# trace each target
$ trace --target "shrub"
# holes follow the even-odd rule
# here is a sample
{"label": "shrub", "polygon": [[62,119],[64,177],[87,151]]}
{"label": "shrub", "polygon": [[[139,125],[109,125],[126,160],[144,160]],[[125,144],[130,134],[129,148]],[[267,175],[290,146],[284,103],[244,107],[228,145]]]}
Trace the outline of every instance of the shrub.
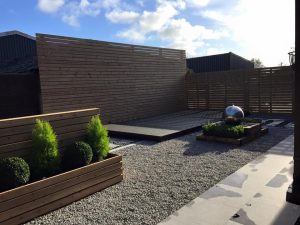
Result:
{"label": "shrub", "polygon": [[106,129],[107,128],[104,128],[102,124],[99,116],[97,115],[98,116],[93,116],[88,124],[87,129],[87,142],[91,147],[93,151],[93,161],[98,161],[102,159],[106,158],[110,150],[108,133]]}
{"label": "shrub", "polygon": [[244,118],[240,121],[243,123],[262,123],[262,120],[257,118]]}
{"label": "shrub", "polygon": [[62,164],[65,169],[72,169],[87,165],[91,162],[93,155],[92,148],[87,143],[80,141],[81,142],[76,142],[70,145],[66,148],[62,158]]}
{"label": "shrub", "polygon": [[222,137],[235,138],[239,138],[243,136],[244,136],[245,132],[244,131],[244,127],[241,125],[234,125],[220,124],[210,123],[212,124],[207,124],[202,127],[204,135],[215,136]]}
{"label": "shrub", "polygon": [[15,157],[11,157],[9,158],[5,158],[0,160],[0,191],[2,191],[16,187],[24,184],[28,182],[29,180],[30,174],[30,170],[28,164],[21,158]]}
{"label": "shrub", "polygon": [[56,136],[49,122],[37,119],[35,126],[32,133],[32,151],[30,164],[31,164],[32,173],[36,176],[47,176],[52,174],[56,172],[59,168],[61,159],[60,154],[58,148],[58,144]]}

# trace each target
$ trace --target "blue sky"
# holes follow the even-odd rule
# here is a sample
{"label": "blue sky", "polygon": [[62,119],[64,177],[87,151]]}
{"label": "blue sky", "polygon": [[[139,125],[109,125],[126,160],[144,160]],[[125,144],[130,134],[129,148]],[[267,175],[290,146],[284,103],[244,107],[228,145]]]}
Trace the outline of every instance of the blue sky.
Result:
{"label": "blue sky", "polygon": [[33,35],[37,33],[43,33],[77,37],[116,42],[138,44],[172,48],[185,49],[189,57],[217,54],[231,51],[246,58],[260,58],[266,66],[276,66],[280,63],[288,64],[288,52],[294,45],[294,0],[156,0],[20,0],[0,0],[0,32],[4,31],[17,30]]}

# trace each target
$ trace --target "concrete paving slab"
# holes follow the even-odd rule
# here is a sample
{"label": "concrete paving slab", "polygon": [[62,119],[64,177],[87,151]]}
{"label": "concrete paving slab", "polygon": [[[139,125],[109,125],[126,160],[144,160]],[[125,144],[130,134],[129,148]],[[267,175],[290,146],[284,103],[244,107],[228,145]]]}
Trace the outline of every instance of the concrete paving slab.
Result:
{"label": "concrete paving slab", "polygon": [[283,127],[288,128],[294,128],[294,124],[295,123],[291,122],[287,124]]}
{"label": "concrete paving slab", "polygon": [[241,224],[230,220],[228,221],[227,222],[225,225],[243,225]]}
{"label": "concrete paving slab", "polygon": [[286,120],[277,119],[273,119],[273,122],[266,125],[271,126],[276,126],[284,122]]}
{"label": "concrete paving slab", "polygon": [[[224,218],[230,219],[232,215],[232,211],[236,211],[238,208],[225,205],[218,205],[208,200],[197,198],[182,208],[178,211],[171,215],[169,219],[160,223],[160,225],[172,224],[174,223],[170,223],[174,221],[182,225],[206,224],[223,225],[224,223]],[[216,209],[217,208],[220,210],[216,211]],[[205,205],[205,207],[201,206]]]}
{"label": "concrete paving slab", "polygon": [[300,207],[293,204],[287,203],[282,204],[281,206],[275,205],[267,201],[262,201],[257,199],[253,199],[250,201],[236,213],[240,216],[236,218],[231,218],[232,221],[245,225],[294,225],[298,217],[300,212]]}
{"label": "concrete paving slab", "polygon": [[148,139],[152,140],[161,141],[176,137],[181,135],[195,131],[200,130],[203,124],[217,120],[221,118],[221,113],[216,111],[203,111],[187,110],[178,112],[149,118],[141,119],[126,122],[118,124],[110,124],[106,126],[110,135],[129,137]]}
{"label": "concrete paving slab", "polygon": [[160,141],[165,140],[169,138],[173,135],[181,131],[177,130],[163,129],[156,128],[142,127],[125,125],[115,124],[110,124],[106,126],[110,136],[111,135],[124,136],[136,138],[143,138]]}
{"label": "concrete paving slab", "polygon": [[[237,225],[294,225],[300,214],[300,206],[294,205],[286,202],[285,198],[287,187],[292,182],[293,156],[279,153],[278,149],[284,149],[291,148],[287,151],[293,152],[293,134],[281,142],[274,146],[265,154],[259,157],[232,174],[204,193],[187,205],[181,208],[166,220],[170,224],[175,219],[182,222],[181,225],[190,224],[196,221],[212,224]],[[165,223],[161,223],[158,225],[165,225]]]}

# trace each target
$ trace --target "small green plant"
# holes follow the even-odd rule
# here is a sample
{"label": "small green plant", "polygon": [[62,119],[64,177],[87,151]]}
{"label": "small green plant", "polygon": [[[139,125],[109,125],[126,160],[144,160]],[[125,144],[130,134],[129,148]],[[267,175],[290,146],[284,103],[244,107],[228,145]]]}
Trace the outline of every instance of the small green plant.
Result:
{"label": "small green plant", "polygon": [[31,165],[32,173],[36,176],[46,176],[51,175],[56,172],[59,168],[61,159],[60,154],[58,148],[58,144],[56,136],[49,122],[37,119],[35,126],[32,132],[32,151],[30,165]]}
{"label": "small green plant", "polygon": [[243,123],[262,123],[262,120],[257,118],[246,118],[248,117],[244,118],[240,121]]}
{"label": "small green plant", "polygon": [[0,191],[2,191],[17,187],[24,184],[28,182],[30,177],[30,170],[28,165],[22,158],[14,157],[8,157],[10,158],[5,158],[0,160]]}
{"label": "small green plant", "polygon": [[213,136],[223,137],[234,138],[239,138],[245,135],[244,128],[242,125],[233,125],[221,124],[211,123],[209,124],[203,125],[202,127],[204,135]]}
{"label": "small green plant", "polygon": [[88,144],[84,142],[81,141],[70,144],[65,150],[62,159],[62,164],[65,169],[72,169],[80,167],[87,165],[91,162],[93,155],[92,149],[89,144]]}
{"label": "small green plant", "polygon": [[93,151],[93,161],[98,161],[102,159],[106,158],[110,150],[108,133],[106,129],[102,124],[99,115],[95,116],[93,116],[88,124],[87,129],[87,142],[91,147]]}

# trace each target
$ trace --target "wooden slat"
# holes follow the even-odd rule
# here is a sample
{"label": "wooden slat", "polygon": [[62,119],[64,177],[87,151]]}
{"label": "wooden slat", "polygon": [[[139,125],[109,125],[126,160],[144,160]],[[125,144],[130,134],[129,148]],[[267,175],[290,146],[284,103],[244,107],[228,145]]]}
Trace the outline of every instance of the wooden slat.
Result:
{"label": "wooden slat", "polygon": [[123,163],[120,162],[113,164],[103,168],[97,169],[87,173],[68,179],[65,180],[38,190],[21,196],[4,202],[0,202],[0,212],[2,212],[15,207],[25,204],[25,203],[33,201],[42,197],[65,189],[76,184],[81,183],[85,181],[113,171],[117,170],[120,175],[121,173],[122,164]]}
{"label": "wooden slat", "polygon": [[33,116],[23,117],[7,119],[0,120],[0,158],[8,157],[13,156],[27,157],[30,153],[32,144],[31,140],[32,134],[32,130],[34,127],[36,118],[39,118],[50,122],[57,136],[59,143],[60,150],[63,151],[65,146],[73,141],[82,140],[85,134],[87,125],[91,117],[100,113],[98,108],[93,108],[91,109],[87,109],[72,111],[57,113],[48,114],[44,114]]}
{"label": "wooden slat", "polygon": [[[188,108],[192,109],[213,110],[222,110],[227,106],[231,104],[239,105],[245,110],[262,113],[292,113],[294,104],[293,95],[293,86],[294,73],[290,67],[270,67],[251,70],[245,70],[225,71],[196,74],[191,74],[186,77],[187,96],[188,102]],[[206,105],[202,104],[206,101]]]}
{"label": "wooden slat", "polygon": [[105,42],[76,38],[39,34],[37,36],[37,48],[43,108],[44,112],[62,111],[68,109],[95,107],[101,108],[101,116],[104,123],[128,120],[134,118],[142,118],[181,110],[185,108],[184,78],[186,70],[185,51],[179,50]]}
{"label": "wooden slat", "polygon": [[77,192],[106,181],[113,178],[118,176],[121,174],[121,170],[116,170],[109,173],[103,174],[104,175],[101,174],[96,177],[80,183],[76,184],[73,186],[64,189],[60,189],[59,191],[53,193],[53,192],[43,197],[39,198],[38,198],[34,201],[26,203],[16,207],[0,213],[0,222],[2,222],[12,217],[18,216],[18,215],[35,209],[52,202],[60,199]]}
{"label": "wooden slat", "polygon": [[0,120],[0,128],[10,127],[23,125],[35,123],[35,121],[37,118],[49,121],[59,120],[71,118],[84,116],[87,115],[95,115],[99,113],[99,109],[97,108],[94,108],[90,109],[85,109],[77,110],[62,112],[57,112],[45,114],[29,116],[5,119]]}
{"label": "wooden slat", "polygon": [[27,184],[23,186],[10,190],[3,192],[0,193],[0,202],[4,202],[22,195],[24,195],[37,190],[50,186],[68,179],[70,179],[77,176],[81,174],[87,173],[91,171],[103,168],[111,164],[117,163],[121,161],[122,161],[122,157],[110,153],[111,157],[100,162],[96,163],[70,171],[51,177],[51,178],[38,181],[33,185],[31,184]]}
{"label": "wooden slat", "polygon": [[8,225],[19,224],[27,221],[31,219],[44,214],[50,211],[52,211],[80,199],[98,191],[102,190],[112,185],[122,181],[123,177],[124,176],[120,175],[104,182],[100,183],[80,191],[74,193],[64,198],[57,200],[59,201],[54,201],[48,204],[33,210],[25,213],[17,217],[7,220],[2,223],[4,225]]}

